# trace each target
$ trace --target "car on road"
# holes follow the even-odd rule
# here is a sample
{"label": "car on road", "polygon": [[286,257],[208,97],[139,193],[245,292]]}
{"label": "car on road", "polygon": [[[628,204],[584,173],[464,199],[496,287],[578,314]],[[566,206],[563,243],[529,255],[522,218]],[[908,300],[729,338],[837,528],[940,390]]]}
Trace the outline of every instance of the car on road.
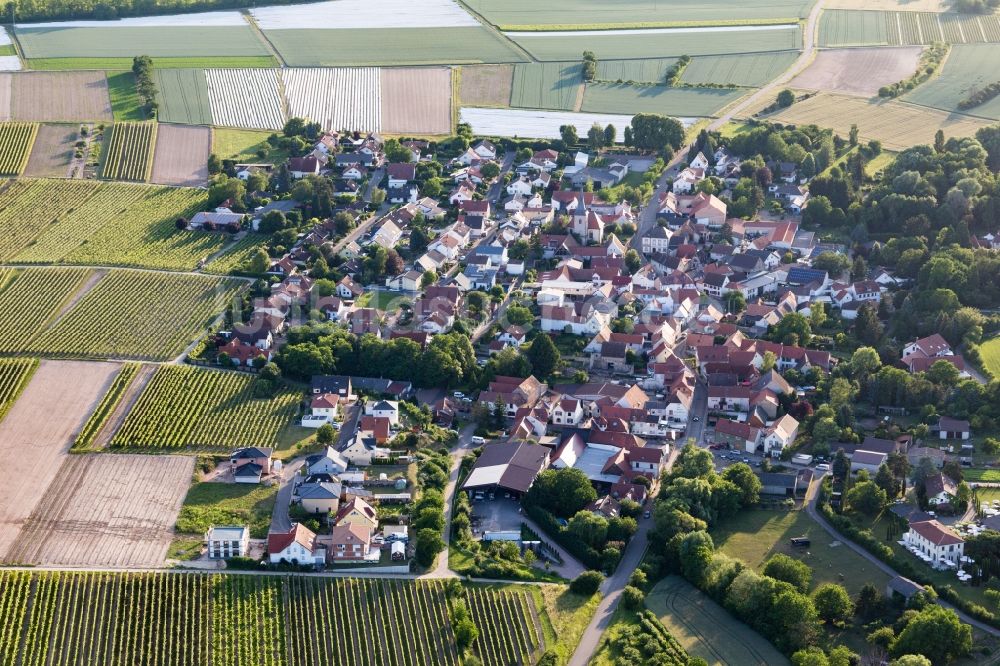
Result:
{"label": "car on road", "polygon": [[698,422],[700,421],[700,417],[696,416],[692,418],[694,422]]}
{"label": "car on road", "polygon": [[829,464],[825,463],[821,463],[821,464],[816,465],[816,470],[819,471],[824,471],[822,472],[830,471],[831,468]]}
{"label": "car on road", "polygon": [[648,519],[651,517],[651,513],[649,510],[645,510],[647,511],[644,511],[643,516],[644,519]]}

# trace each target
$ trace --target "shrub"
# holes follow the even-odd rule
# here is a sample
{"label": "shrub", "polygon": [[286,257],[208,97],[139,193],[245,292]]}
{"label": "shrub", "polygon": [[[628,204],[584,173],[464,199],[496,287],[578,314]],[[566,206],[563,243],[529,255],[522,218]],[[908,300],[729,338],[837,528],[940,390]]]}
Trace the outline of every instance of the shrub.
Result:
{"label": "shrub", "polygon": [[573,580],[570,584],[570,590],[574,593],[587,596],[591,595],[597,592],[601,584],[604,580],[604,576],[598,571],[593,570],[589,570],[582,573]]}
{"label": "shrub", "polygon": [[622,602],[625,608],[629,610],[638,610],[644,605],[644,594],[642,590],[629,584],[623,589],[622,596]]}

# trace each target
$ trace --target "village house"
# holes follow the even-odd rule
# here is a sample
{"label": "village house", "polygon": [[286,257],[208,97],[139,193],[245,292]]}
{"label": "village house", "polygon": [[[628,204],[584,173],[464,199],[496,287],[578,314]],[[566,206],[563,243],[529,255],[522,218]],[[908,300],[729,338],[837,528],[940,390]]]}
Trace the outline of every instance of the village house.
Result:
{"label": "village house", "polygon": [[305,461],[305,466],[309,475],[314,475],[323,474],[335,476],[347,471],[349,465],[347,461],[336,449],[328,446],[324,452],[308,456]]}
{"label": "village house", "polygon": [[317,482],[304,483],[295,488],[294,497],[300,502],[302,509],[309,513],[316,514],[328,514],[336,512],[339,508],[342,491],[342,485],[338,482],[331,482],[323,481]]}
{"label": "village house", "polygon": [[271,474],[271,463],[272,449],[265,447],[248,447],[235,450],[230,456],[231,469],[236,483],[259,483],[262,477]]}
{"label": "village house", "polygon": [[903,539],[907,545],[914,548],[928,558],[932,564],[940,564],[946,562],[958,565],[964,553],[964,539],[949,528],[943,525],[935,519],[910,523],[908,532],[904,534]]}
{"label": "village house", "polygon": [[371,531],[360,525],[350,523],[336,525],[331,529],[329,538],[330,548],[327,555],[331,561],[361,561],[368,558],[372,539]]}
{"label": "village house", "polygon": [[948,476],[942,473],[939,473],[929,476],[925,479],[924,486],[928,504],[932,505],[945,504],[951,504],[955,499],[957,495],[957,484]]}
{"label": "village house", "polygon": [[249,550],[249,529],[245,526],[212,526],[206,534],[205,539],[207,558],[212,559],[227,559],[237,557],[247,557]]}
{"label": "village house", "polygon": [[333,522],[337,525],[355,524],[360,526],[371,532],[377,530],[378,526],[377,512],[370,504],[360,497],[354,496],[346,502],[337,512]]}
{"label": "village house", "polygon": [[326,549],[317,544],[315,533],[299,523],[293,523],[290,529],[286,532],[272,532],[267,535],[267,549],[269,560],[272,564],[287,563],[295,565],[305,565],[322,566],[326,560]]}
{"label": "village house", "polygon": [[971,436],[971,429],[970,422],[966,420],[955,419],[947,416],[941,416],[936,427],[941,440],[951,439],[968,440]]}

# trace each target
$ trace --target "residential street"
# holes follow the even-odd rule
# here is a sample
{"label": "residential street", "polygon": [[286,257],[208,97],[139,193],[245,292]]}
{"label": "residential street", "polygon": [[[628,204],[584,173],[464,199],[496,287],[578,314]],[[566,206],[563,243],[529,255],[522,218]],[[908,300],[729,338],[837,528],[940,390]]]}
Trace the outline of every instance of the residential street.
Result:
{"label": "residential street", "polygon": [[291,527],[291,521],[289,515],[289,509],[295,480],[301,467],[304,463],[304,459],[299,458],[284,466],[278,479],[279,489],[273,510],[270,531],[275,532],[287,532]]}
{"label": "residential street", "polygon": [[438,556],[435,568],[423,576],[423,578],[442,578],[455,577],[454,573],[448,568],[448,547],[450,543],[451,532],[450,528],[453,500],[455,493],[462,459],[474,448],[471,443],[471,439],[475,431],[475,425],[471,423],[464,426],[459,433],[458,445],[451,453],[451,473],[444,494],[444,501],[445,527],[443,536],[445,544],[445,548]]}

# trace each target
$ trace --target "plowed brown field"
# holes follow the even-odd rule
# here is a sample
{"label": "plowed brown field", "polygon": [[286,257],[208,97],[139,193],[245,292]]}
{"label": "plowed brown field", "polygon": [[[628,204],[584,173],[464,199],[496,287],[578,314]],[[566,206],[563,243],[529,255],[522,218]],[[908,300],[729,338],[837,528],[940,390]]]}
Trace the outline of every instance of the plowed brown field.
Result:
{"label": "plowed brown field", "polygon": [[876,95],[880,87],[908,78],[917,68],[921,47],[901,47],[897,48],[856,48],[820,50],[814,61],[788,85],[792,88],[827,91],[861,95],[870,97]]}
{"label": "plowed brown field", "polygon": [[79,72],[35,72],[12,74],[12,88],[11,115],[14,120],[38,121],[112,121],[112,110],[106,78],[103,71],[83,71]]}
{"label": "plowed brown field", "polygon": [[151,183],[180,186],[204,186],[208,180],[207,162],[211,145],[211,129],[206,127],[166,124],[159,124],[156,146],[154,153]]}
{"label": "plowed brown field", "polygon": [[391,134],[440,135],[451,133],[451,73],[448,68],[384,68],[381,72],[382,131]]}
{"label": "plowed brown field", "polygon": [[40,126],[23,176],[34,177],[63,178],[68,176],[68,172],[74,149],[74,144],[78,136],[78,127],[74,125],[46,124]]}

